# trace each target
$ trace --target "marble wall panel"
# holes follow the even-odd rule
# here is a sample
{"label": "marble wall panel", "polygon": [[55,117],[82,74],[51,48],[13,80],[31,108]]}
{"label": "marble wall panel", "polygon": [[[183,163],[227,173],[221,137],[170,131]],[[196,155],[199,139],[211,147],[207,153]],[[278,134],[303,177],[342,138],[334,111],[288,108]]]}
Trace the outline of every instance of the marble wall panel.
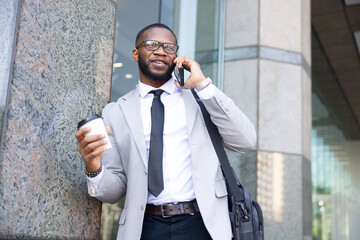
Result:
{"label": "marble wall panel", "polygon": [[259,20],[258,13],[259,0],[245,0],[241,1],[235,0],[226,0],[226,9],[225,44],[225,48],[230,48],[241,47],[245,46],[258,45],[258,24]]}
{"label": "marble wall panel", "polygon": [[301,2],[302,6],[301,10],[302,18],[302,29],[301,33],[302,49],[302,55],[303,55],[306,62],[311,65],[311,5],[310,0],[302,0]]}
{"label": "marble wall panel", "polygon": [[250,60],[227,61],[224,65],[224,78],[223,89],[226,94],[230,97],[241,110],[246,114],[256,127],[257,123],[257,97],[258,60],[256,59],[248,59]]}
{"label": "marble wall panel", "polygon": [[302,174],[303,160],[301,156],[281,153],[259,151],[257,167],[258,173],[258,201],[262,207],[264,218],[264,231],[267,240],[303,240],[303,189],[302,189],[304,178]]}
{"label": "marble wall panel", "polygon": [[19,25],[15,53],[13,75],[10,87],[10,92],[8,118],[5,130],[3,151],[1,157],[0,178],[0,239],[98,239],[99,231],[101,203],[87,195],[86,180],[84,173],[84,165],[78,153],[75,136],[77,122],[91,113],[99,113],[109,99],[111,78],[116,5],[113,1],[104,0],[88,1],[67,0],[63,1],[25,0],[20,3]]}
{"label": "marble wall panel", "polygon": [[301,80],[301,66],[264,60],[260,60],[259,75],[259,94],[258,139],[258,149],[262,150],[300,154],[302,153],[302,114],[301,101],[302,97],[301,92],[302,87]]}
{"label": "marble wall panel", "polygon": [[257,199],[257,151],[254,151],[256,150],[245,153],[240,153],[231,151],[227,151],[227,155],[230,163],[238,177],[241,183],[245,188],[251,195],[254,200]]}
{"label": "marble wall panel", "polygon": [[302,172],[303,176],[302,177],[302,211],[303,217],[302,215],[303,223],[303,232],[304,240],[308,240],[312,239],[312,186],[311,165],[311,161],[303,156],[302,167]]}
{"label": "marble wall panel", "polygon": [[311,141],[312,135],[311,137],[312,131],[312,99],[311,80],[307,73],[306,73],[304,69],[303,68],[301,72],[302,84],[302,138],[302,152],[303,156],[307,158],[309,160],[311,160]]}
{"label": "marble wall panel", "polygon": [[286,0],[268,0],[266,1],[260,1],[260,45],[282,49],[297,52],[301,52],[301,39],[302,23],[301,4],[301,0],[294,0],[290,1]]}

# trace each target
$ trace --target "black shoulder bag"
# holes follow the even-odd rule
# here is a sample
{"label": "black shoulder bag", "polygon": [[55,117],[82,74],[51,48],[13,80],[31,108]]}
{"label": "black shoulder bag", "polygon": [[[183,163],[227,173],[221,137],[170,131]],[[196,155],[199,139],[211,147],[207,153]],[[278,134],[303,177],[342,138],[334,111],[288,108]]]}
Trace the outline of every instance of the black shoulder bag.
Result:
{"label": "black shoulder bag", "polygon": [[194,96],[201,109],[204,119],[207,128],[212,142],[220,162],[221,168],[225,177],[227,185],[228,197],[229,213],[234,240],[264,240],[263,217],[261,207],[257,202],[252,200],[251,196],[241,184],[229,162],[222,143],[220,135],[216,126],[211,120],[210,115],[194,90],[191,90]]}

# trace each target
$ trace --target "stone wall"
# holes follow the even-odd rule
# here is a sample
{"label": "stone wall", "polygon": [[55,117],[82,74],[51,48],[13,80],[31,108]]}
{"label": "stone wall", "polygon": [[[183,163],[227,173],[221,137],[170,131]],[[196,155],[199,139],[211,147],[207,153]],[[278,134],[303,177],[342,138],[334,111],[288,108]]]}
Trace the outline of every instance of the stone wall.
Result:
{"label": "stone wall", "polygon": [[84,165],[78,152],[75,136],[77,122],[91,113],[99,113],[109,99],[111,80],[116,8],[117,2],[108,0],[95,0],[89,1],[67,0],[62,1],[48,0],[22,0],[17,11],[18,30],[15,37],[14,56],[10,78],[7,117],[4,125],[0,167],[0,239],[98,239],[100,226],[101,203],[87,195],[86,180],[84,173]]}

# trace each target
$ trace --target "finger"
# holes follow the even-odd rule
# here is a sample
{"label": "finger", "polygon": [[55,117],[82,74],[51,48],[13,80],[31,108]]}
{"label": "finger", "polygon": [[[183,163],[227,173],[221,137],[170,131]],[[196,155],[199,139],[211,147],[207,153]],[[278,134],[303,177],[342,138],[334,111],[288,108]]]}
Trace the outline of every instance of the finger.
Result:
{"label": "finger", "polygon": [[179,56],[174,59],[174,63],[178,63],[178,62],[182,61],[182,60],[184,56]]}
{"label": "finger", "polygon": [[185,68],[184,69],[190,72],[191,72],[191,67],[195,61],[190,58],[191,57],[184,56],[181,60],[181,66]]}
{"label": "finger", "polygon": [[182,88],[178,82],[176,81],[174,81],[174,84],[177,86],[175,87]]}
{"label": "finger", "polygon": [[181,56],[177,57],[174,61],[175,64],[176,62],[176,66],[179,68],[184,65],[188,65],[187,64],[190,60],[191,62],[191,58],[190,58],[186,56]]}
{"label": "finger", "polygon": [[82,149],[82,153],[85,155],[87,155],[87,154],[92,152],[98,148],[104,146],[108,143],[107,140],[103,139],[101,140],[97,140],[99,141],[92,142],[88,144]]}
{"label": "finger", "polygon": [[96,156],[100,157],[100,159],[102,155],[107,149],[108,151],[107,147],[103,146],[105,147],[101,147],[97,149],[94,151],[93,150],[93,155]]}
{"label": "finger", "polygon": [[79,149],[83,149],[89,144],[93,142],[95,142],[105,138],[107,136],[103,134],[97,134],[99,135],[94,135],[86,136],[80,141],[79,145]]}
{"label": "finger", "polygon": [[182,60],[183,62],[182,58],[179,58],[177,62],[176,63],[176,67],[181,68],[182,64]]}
{"label": "finger", "polygon": [[110,133],[110,129],[112,129],[108,126],[107,125],[106,130],[108,135]]}
{"label": "finger", "polygon": [[189,72],[191,72],[191,69],[189,64],[185,62],[183,62],[182,66],[185,67],[183,68]]}
{"label": "finger", "polygon": [[81,128],[80,131],[79,129],[75,135],[76,139],[77,137],[78,142],[79,142],[83,139],[85,134],[91,131],[91,128],[89,127],[84,127],[86,128]]}
{"label": "finger", "polygon": [[104,146],[102,147],[100,147],[91,152],[86,155],[86,157],[88,160],[88,162],[95,160],[98,158],[102,159],[101,158],[102,154],[108,149]]}

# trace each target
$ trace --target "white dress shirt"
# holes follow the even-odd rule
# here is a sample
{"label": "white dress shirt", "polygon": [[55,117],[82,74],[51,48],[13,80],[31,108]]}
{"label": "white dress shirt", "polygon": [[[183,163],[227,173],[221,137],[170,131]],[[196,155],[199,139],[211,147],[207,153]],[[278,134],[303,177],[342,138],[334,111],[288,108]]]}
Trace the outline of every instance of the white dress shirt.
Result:
{"label": "white dress shirt", "polygon": [[[161,94],[161,102],[164,104],[165,116],[163,138],[163,166],[164,190],[156,197],[149,192],[148,195],[147,203],[152,204],[159,205],[172,202],[177,202],[190,201],[195,199],[195,195],[192,184],[191,165],[191,159],[188,128],[187,129],[186,107],[182,95],[181,90],[174,85],[172,78],[159,88],[165,91]],[[139,82],[139,93],[142,119],[147,155],[149,157],[149,152],[151,128],[151,107],[154,94],[148,93],[156,88]],[[198,92],[200,99],[208,99],[215,95],[215,87],[212,83],[209,86]],[[98,188],[103,174],[103,170],[99,175],[93,178],[86,177],[93,186],[95,192]]]}

